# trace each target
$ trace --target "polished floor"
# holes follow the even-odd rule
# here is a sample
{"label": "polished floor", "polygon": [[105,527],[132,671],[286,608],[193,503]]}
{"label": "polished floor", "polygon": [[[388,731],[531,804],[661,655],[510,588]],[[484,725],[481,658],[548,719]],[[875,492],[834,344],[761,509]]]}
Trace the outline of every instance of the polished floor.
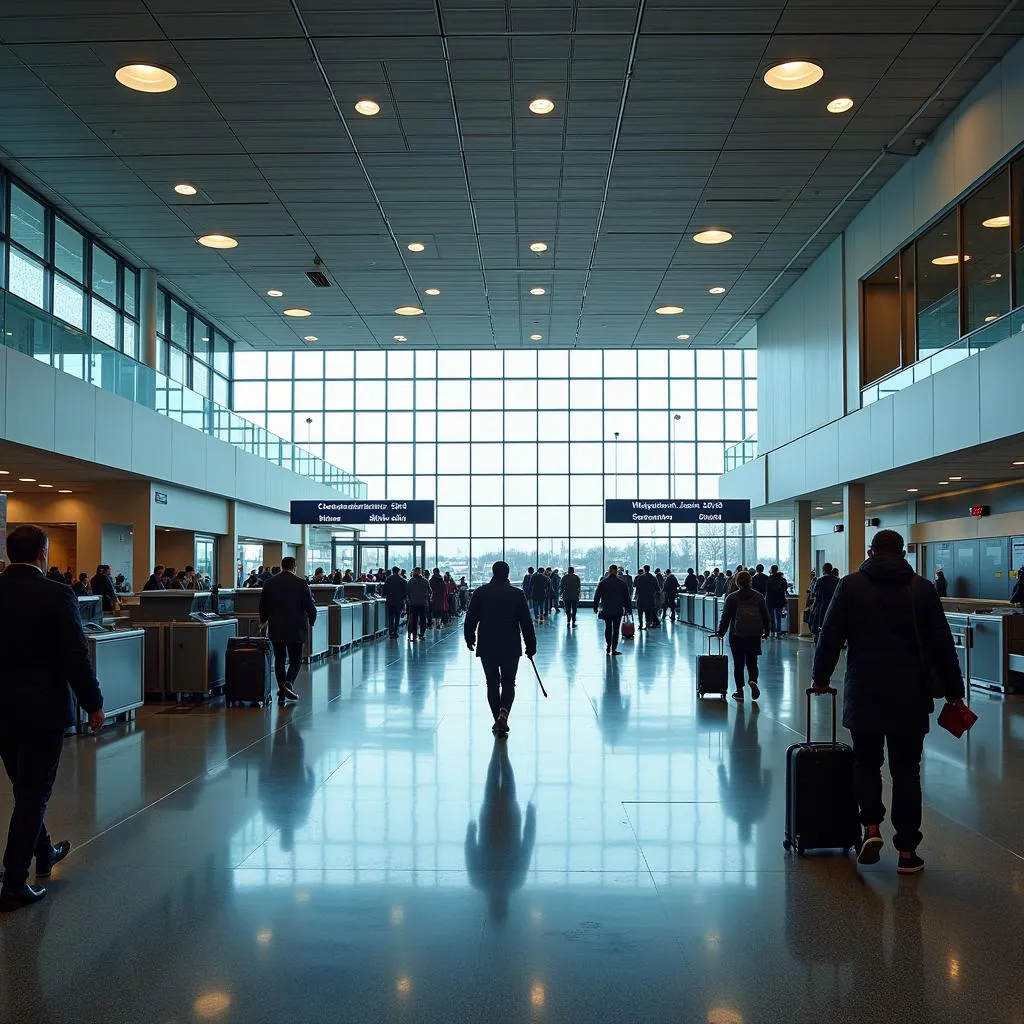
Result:
{"label": "polished floor", "polygon": [[90,1022],[594,1022],[1024,1022],[1024,699],[974,694],[980,721],[966,742],[933,730],[926,747],[925,874],[899,879],[890,845],[880,865],[863,870],[839,855],[793,858],[782,850],[784,751],[802,732],[810,647],[794,640],[767,645],[759,709],[694,698],[693,665],[704,636],[688,626],[640,634],[619,659],[606,659],[593,616],[581,614],[578,632],[567,632],[562,615],[541,630],[538,661],[551,697],[544,701],[525,661],[507,745],[493,743],[479,666],[453,630],[420,645],[383,641],[320,664],[299,679],[303,702],[285,710],[146,708],[134,726],[109,727],[99,739],[69,740],[48,819],[54,835],[74,841],[73,855],[56,870],[45,902],[0,919],[0,1022]]}

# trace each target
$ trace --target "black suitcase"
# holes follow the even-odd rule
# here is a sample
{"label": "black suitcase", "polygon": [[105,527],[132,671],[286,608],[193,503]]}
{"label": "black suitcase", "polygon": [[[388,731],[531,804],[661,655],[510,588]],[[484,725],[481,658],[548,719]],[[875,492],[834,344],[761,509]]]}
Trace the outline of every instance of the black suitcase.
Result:
{"label": "black suitcase", "polygon": [[860,838],[859,814],[854,781],[854,758],[852,746],[836,742],[837,717],[836,690],[830,687],[832,718],[832,742],[811,742],[811,703],[812,689],[807,689],[807,742],[792,745],[787,749],[786,772],[786,818],[784,846],[802,856],[808,849],[839,849],[847,852],[858,845]]}
{"label": "black suitcase", "polygon": [[228,706],[245,702],[254,703],[261,707],[269,706],[271,695],[272,667],[270,641],[263,637],[229,637],[225,661],[225,701]]}
{"label": "black suitcase", "polygon": [[717,635],[711,632],[708,636],[708,653],[698,655],[697,660],[696,682],[697,694],[699,699],[708,694],[716,694],[726,699],[729,685],[729,658],[724,653],[723,639],[719,636],[719,654],[711,653],[712,639]]}

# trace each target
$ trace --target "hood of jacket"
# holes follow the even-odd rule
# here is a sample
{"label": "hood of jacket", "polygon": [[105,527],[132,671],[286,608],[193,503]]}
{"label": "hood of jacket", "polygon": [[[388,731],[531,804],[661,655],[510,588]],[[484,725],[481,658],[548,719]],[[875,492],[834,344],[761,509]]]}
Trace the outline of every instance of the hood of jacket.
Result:
{"label": "hood of jacket", "polygon": [[868,577],[872,583],[880,586],[897,587],[907,586],[915,574],[913,569],[903,556],[886,554],[871,556],[860,565],[860,571]]}
{"label": "hood of jacket", "polygon": [[755,600],[760,596],[759,593],[751,588],[738,588],[730,595],[739,601],[744,601]]}

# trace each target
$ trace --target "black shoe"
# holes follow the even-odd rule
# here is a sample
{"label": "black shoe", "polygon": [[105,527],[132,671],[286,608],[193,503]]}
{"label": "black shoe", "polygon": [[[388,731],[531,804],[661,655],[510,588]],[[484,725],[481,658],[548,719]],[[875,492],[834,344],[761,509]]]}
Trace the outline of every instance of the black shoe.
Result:
{"label": "black shoe", "polygon": [[294,692],[291,687],[286,685],[278,690],[278,698],[279,702],[284,703],[286,700],[295,701],[299,700],[299,695]]}
{"label": "black shoe", "polygon": [[906,856],[901,854],[898,861],[897,872],[902,875],[916,874],[923,871],[925,866],[923,859],[917,856],[916,852]]}
{"label": "black shoe", "polygon": [[612,656],[618,656],[621,654],[620,653],[617,649],[613,649],[611,652]]}
{"label": "black shoe", "polygon": [[859,864],[874,864],[879,862],[882,847],[884,842],[880,834],[877,832],[872,833],[865,831],[864,836],[859,851],[857,860]]}
{"label": "black shoe", "polygon": [[49,859],[44,858],[42,861],[37,855],[36,862],[36,879],[48,879],[51,874],[53,866],[66,858],[71,849],[71,842],[64,840],[51,847],[51,851]]}
{"label": "black shoe", "polygon": [[4,886],[0,891],[0,912],[10,912],[40,901],[46,896],[47,890],[41,886],[32,886],[24,884],[18,888],[8,888]]}

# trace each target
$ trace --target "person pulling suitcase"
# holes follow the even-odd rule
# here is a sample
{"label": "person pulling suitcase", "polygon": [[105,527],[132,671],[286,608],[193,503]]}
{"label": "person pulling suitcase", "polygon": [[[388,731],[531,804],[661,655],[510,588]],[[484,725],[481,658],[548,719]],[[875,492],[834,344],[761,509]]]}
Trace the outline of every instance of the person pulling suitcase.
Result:
{"label": "person pulling suitcase", "polygon": [[259,606],[260,629],[266,627],[274,651],[274,667],[278,688],[278,700],[283,704],[287,700],[299,700],[298,694],[291,688],[299,673],[307,630],[307,620],[310,626],[316,621],[317,610],[309,585],[306,580],[296,574],[296,560],[292,557],[284,557],[281,564],[282,571],[267,581],[262,590]]}
{"label": "person pulling suitcase", "polygon": [[761,650],[761,640],[769,635],[771,622],[765,601],[761,594],[752,588],[752,577],[747,571],[737,573],[737,589],[726,598],[717,634],[722,639],[728,634],[733,657],[734,677],[736,689],[732,696],[735,701],[744,701],[745,669],[748,676],[752,699],[756,701],[760,698],[758,660]]}

